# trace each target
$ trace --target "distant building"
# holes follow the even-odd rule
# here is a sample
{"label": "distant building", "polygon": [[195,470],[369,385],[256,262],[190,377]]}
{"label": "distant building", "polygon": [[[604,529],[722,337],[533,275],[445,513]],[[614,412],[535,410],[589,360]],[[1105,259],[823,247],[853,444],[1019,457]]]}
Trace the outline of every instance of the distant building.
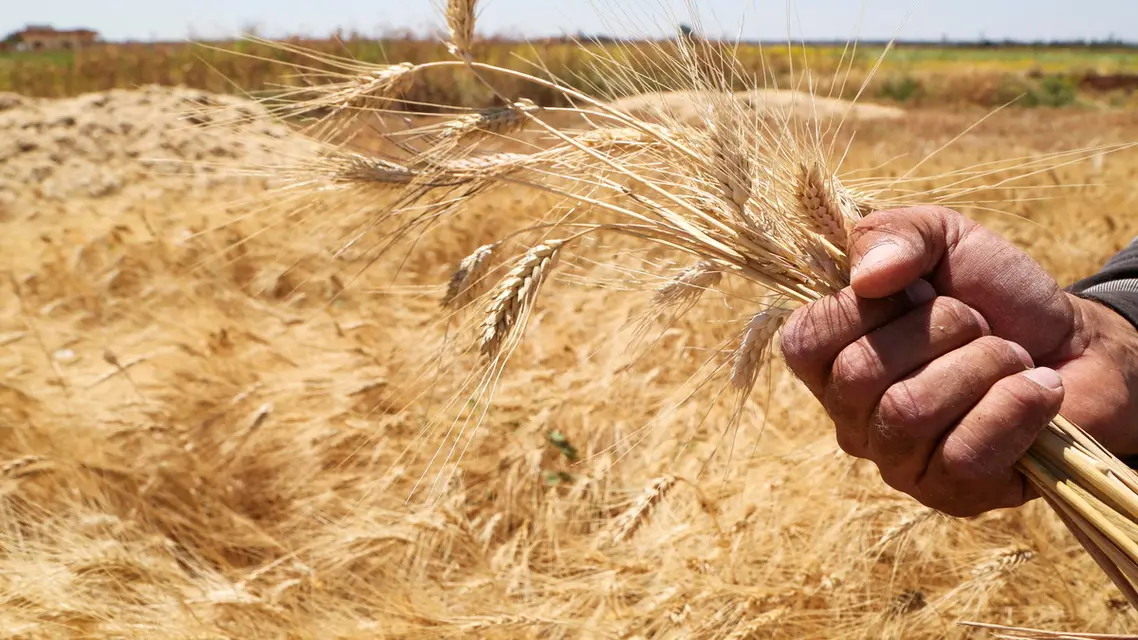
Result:
{"label": "distant building", "polygon": [[6,40],[7,48],[19,51],[45,51],[74,50],[86,47],[98,42],[98,33],[88,29],[58,30],[50,26],[36,25],[30,25],[23,30],[13,33]]}

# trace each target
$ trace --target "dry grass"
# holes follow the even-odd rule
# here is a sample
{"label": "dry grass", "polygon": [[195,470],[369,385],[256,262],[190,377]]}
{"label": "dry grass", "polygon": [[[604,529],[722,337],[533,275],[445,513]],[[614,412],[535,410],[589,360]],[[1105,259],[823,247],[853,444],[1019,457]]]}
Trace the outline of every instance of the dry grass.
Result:
{"label": "dry grass", "polygon": [[[82,199],[7,212],[10,231],[0,241],[0,351],[4,529],[0,533],[0,632],[13,637],[468,638],[918,638],[969,637],[960,620],[1112,632],[1133,628],[1135,620],[1059,521],[1042,504],[964,522],[930,517],[885,487],[868,465],[840,456],[821,411],[778,364],[756,373],[756,394],[741,408],[713,401],[715,388],[691,389],[708,362],[710,344],[736,348],[738,320],[757,312],[722,289],[707,292],[687,316],[651,319],[651,349],[622,350],[629,336],[641,335],[665,265],[678,272],[691,261],[623,238],[596,245],[576,239],[552,272],[555,244],[539,234],[512,236],[511,248],[530,251],[501,269],[512,289],[489,290],[529,326],[505,370],[488,379],[464,375],[478,359],[437,306],[458,263],[475,275],[471,252],[532,225],[528,213],[561,207],[557,197],[506,186],[464,201],[463,216],[391,237],[399,222],[375,226],[391,195],[214,192],[164,201]],[[1138,155],[1128,152],[1042,172],[1008,188],[974,191],[968,212],[1006,234],[1066,282],[1090,271],[1135,233],[1123,212],[1137,208]],[[926,164],[922,190],[955,189],[958,168],[1138,136],[1138,120],[1126,112],[1036,116],[1000,114]],[[977,114],[919,110],[900,122],[865,123],[846,155],[846,168],[890,177],[954,138]],[[494,387],[494,407],[450,406],[462,419],[431,429],[451,398],[466,398],[487,385]],[[558,289],[533,307],[526,296],[539,286]],[[734,456],[710,456],[730,438]],[[441,174],[434,166],[413,180],[432,181]],[[739,432],[722,434],[739,410]],[[461,453],[462,465],[445,464],[449,452]],[[993,202],[1019,219],[987,211]]]}

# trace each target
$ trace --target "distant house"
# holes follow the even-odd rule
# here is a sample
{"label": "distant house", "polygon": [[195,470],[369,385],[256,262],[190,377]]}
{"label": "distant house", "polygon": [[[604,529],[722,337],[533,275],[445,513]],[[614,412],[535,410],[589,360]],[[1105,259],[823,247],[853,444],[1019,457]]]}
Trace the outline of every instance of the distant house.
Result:
{"label": "distant house", "polygon": [[98,33],[88,29],[58,30],[50,26],[36,25],[30,25],[24,29],[9,35],[6,41],[8,48],[20,51],[45,51],[74,50],[89,46],[98,42]]}

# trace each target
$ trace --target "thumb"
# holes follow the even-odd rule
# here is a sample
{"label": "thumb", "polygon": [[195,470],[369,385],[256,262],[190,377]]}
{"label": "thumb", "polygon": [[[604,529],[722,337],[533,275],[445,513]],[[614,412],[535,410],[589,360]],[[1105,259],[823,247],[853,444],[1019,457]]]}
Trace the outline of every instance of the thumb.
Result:
{"label": "thumb", "polygon": [[1022,345],[1038,361],[1063,353],[1077,327],[1074,306],[1055,281],[1038,263],[997,234],[947,208],[932,205],[876,212],[860,222],[850,233],[851,286],[858,297],[883,298],[897,294],[920,278],[927,280],[939,294],[960,300],[977,311],[988,321],[994,335]]}
{"label": "thumb", "polygon": [[956,245],[975,223],[949,210],[938,207],[914,207],[902,209],[881,211],[868,216],[853,229],[850,235],[851,285],[857,295],[864,298],[884,298],[899,293],[917,280],[932,274],[945,256],[949,245]]}

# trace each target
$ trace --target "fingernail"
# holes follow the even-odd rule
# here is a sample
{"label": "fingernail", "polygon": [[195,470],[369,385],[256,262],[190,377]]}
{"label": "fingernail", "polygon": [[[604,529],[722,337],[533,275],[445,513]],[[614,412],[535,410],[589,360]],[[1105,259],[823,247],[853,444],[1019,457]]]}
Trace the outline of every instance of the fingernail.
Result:
{"label": "fingernail", "polygon": [[920,279],[909,285],[905,290],[905,293],[911,303],[915,306],[921,306],[935,299],[938,295],[932,285],[923,279]]}
{"label": "fingernail", "polygon": [[1032,369],[1034,366],[1034,360],[1024,347],[1017,343],[1013,342],[1008,342],[1020,358],[1021,360],[1028,369]]}
{"label": "fingernail", "polygon": [[861,259],[852,269],[851,275],[856,276],[859,272],[870,271],[881,267],[900,258],[902,254],[901,247],[892,241],[886,240],[872,247],[863,255]]}
{"label": "fingernail", "polygon": [[1049,390],[1058,390],[1063,388],[1063,382],[1059,373],[1054,370],[1049,368],[1042,367],[1029,370],[1023,373],[1025,377],[1039,385]]}

